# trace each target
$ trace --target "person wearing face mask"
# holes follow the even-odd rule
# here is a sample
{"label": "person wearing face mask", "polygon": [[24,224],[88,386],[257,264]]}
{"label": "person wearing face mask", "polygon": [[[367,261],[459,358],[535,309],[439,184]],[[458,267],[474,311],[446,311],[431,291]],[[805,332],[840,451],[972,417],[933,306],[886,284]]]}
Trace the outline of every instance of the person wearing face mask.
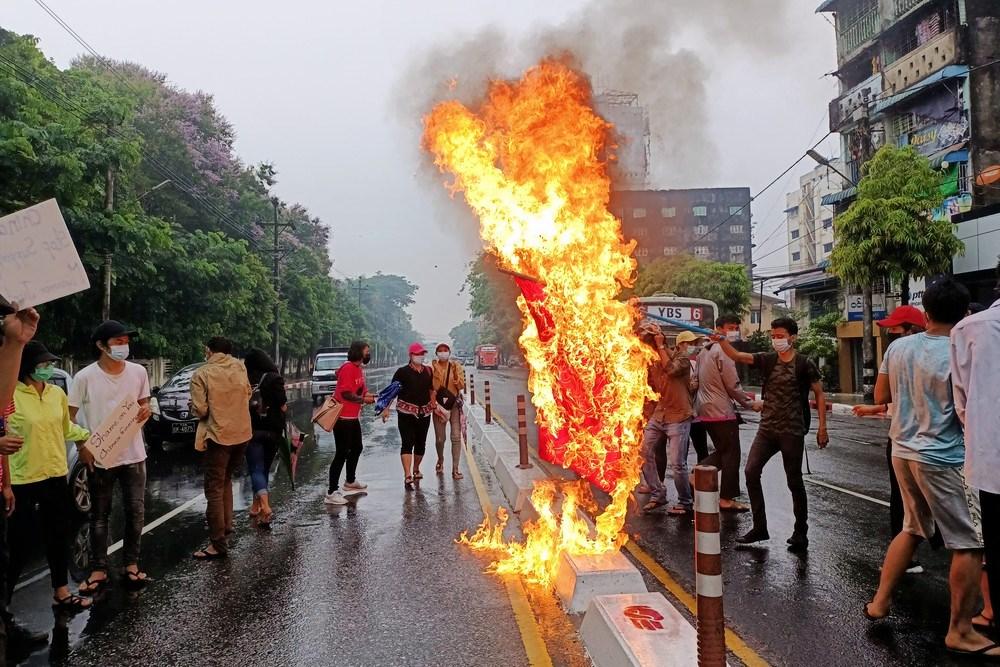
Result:
{"label": "person wearing face mask", "polygon": [[751,448],[745,470],[745,475],[754,527],[736,541],[741,544],[749,544],[769,539],[761,477],[764,466],[776,454],[781,454],[788,486],[792,495],[795,523],[793,535],[787,541],[792,552],[803,553],[808,549],[807,498],[801,470],[806,437],[811,419],[808,391],[815,393],[819,420],[817,443],[822,450],[829,442],[826,427],[826,403],[819,371],[813,363],[796,352],[794,346],[798,333],[798,324],[790,318],[778,318],[771,323],[771,337],[773,352],[752,354],[738,351],[726,337],[717,333],[713,338],[732,361],[759,368],[763,382],[762,393],[763,401],[754,407],[762,411],[759,428]]}
{"label": "person wearing face mask", "polygon": [[693,511],[693,499],[687,464],[690,440],[690,427],[694,411],[692,402],[690,357],[688,351],[697,337],[689,332],[683,332],[677,338],[675,348],[667,348],[663,334],[656,328],[640,332],[641,338],[656,349],[659,359],[651,370],[653,386],[661,395],[645,427],[643,439],[643,476],[650,491],[650,498],[643,508],[646,513],[668,504],[666,488],[660,479],[656,467],[655,452],[657,445],[665,440],[667,445],[667,466],[671,471],[679,501],[666,510],[669,515],[683,516]]}
{"label": "person wearing face mask", "polygon": [[452,477],[459,481],[463,476],[459,469],[462,441],[461,431],[462,409],[462,392],[465,387],[465,377],[464,368],[458,363],[452,360],[450,347],[445,343],[440,343],[436,349],[436,359],[432,361],[433,385],[436,402],[441,406],[433,421],[437,459],[435,471],[438,475],[443,474],[444,462],[444,445],[449,425],[451,430]]}
{"label": "person wearing face mask", "polygon": [[67,395],[59,387],[46,383],[53,375],[53,364],[60,359],[49,352],[40,342],[33,341],[24,346],[14,398],[15,410],[7,422],[7,434],[23,439],[21,450],[9,456],[13,498],[7,512],[12,511],[9,528],[11,552],[7,570],[7,597],[11,596],[31,550],[33,533],[37,525],[43,536],[53,592],[53,607],[72,612],[90,608],[92,600],[71,593],[68,588],[68,580],[71,509],[67,482],[68,468],[66,440],[83,444],[91,434],[70,419]]}
{"label": "person wearing face mask", "polygon": [[[80,587],[79,592],[84,595],[94,595],[108,583],[108,532],[115,484],[119,486],[123,500],[124,540],[123,559],[129,584],[142,585],[148,578],[139,566],[141,533],[144,526],[144,506],[146,479],[146,449],[141,428],[139,429],[116,467],[108,469],[96,464],[90,450],[80,447],[79,457],[89,468],[88,483],[92,502],[90,544],[90,574]],[[98,326],[90,337],[98,359],[77,374],[70,389],[68,400],[71,419],[97,429],[116,409],[125,396],[135,401],[140,405],[139,419],[144,422],[149,416],[150,387],[146,368],[128,361],[130,341],[136,333],[117,321],[109,320]]]}
{"label": "person wearing face mask", "polygon": [[[424,365],[426,350],[421,343],[415,342],[409,346],[409,364],[397,370],[393,376],[392,382],[400,382],[400,390],[395,400],[398,417],[398,427],[401,439],[401,462],[404,473],[404,485],[407,490],[414,490],[414,482],[423,478],[419,469],[424,453],[435,401],[432,370]],[[382,412],[383,422],[388,419],[390,406]]]}
{"label": "person wearing face mask", "polygon": [[[356,470],[363,448],[360,414],[363,405],[373,403],[376,397],[366,391],[366,382],[362,367],[370,362],[369,345],[363,341],[354,341],[349,348],[347,360],[337,372],[337,385],[334,397],[343,407],[333,429],[336,451],[329,470],[329,484],[325,503],[332,505],[347,505],[347,496],[365,493],[368,485],[356,479]],[[346,463],[346,479],[341,492],[339,480]]]}

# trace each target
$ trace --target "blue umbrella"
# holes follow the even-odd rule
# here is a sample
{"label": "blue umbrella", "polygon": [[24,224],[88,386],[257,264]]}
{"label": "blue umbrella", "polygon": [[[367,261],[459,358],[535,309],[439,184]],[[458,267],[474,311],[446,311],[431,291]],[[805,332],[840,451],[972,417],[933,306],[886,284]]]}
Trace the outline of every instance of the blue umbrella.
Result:
{"label": "blue umbrella", "polygon": [[388,407],[397,396],[401,388],[401,383],[398,381],[392,381],[389,385],[379,392],[374,406],[376,413],[381,413]]}
{"label": "blue umbrella", "polygon": [[715,331],[686,323],[681,321],[670,318],[662,317],[647,313],[646,317],[650,319],[665,323],[691,332],[707,336],[715,335]]}

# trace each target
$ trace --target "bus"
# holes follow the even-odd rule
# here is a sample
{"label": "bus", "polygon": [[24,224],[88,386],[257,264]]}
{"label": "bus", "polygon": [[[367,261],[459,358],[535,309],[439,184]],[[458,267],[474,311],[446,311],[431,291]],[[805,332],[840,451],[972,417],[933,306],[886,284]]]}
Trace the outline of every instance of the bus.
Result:
{"label": "bus", "polygon": [[[680,297],[674,294],[664,293],[658,293],[652,296],[639,298],[639,306],[645,316],[651,315],[670,319],[687,324],[707,329],[714,330],[716,319],[719,315],[718,305],[709,300],[696,298]],[[643,321],[651,322],[659,326],[668,340],[672,343],[678,334],[685,329],[647,317]]]}
{"label": "bus", "polygon": [[476,368],[481,370],[486,369],[497,369],[499,364],[499,350],[496,345],[478,345],[475,350],[475,364]]}

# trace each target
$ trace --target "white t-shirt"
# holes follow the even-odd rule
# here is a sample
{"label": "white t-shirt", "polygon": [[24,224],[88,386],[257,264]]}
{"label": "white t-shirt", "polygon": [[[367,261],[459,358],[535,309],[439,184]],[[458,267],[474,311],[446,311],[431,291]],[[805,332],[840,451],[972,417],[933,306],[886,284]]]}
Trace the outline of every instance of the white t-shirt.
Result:
{"label": "white t-shirt", "polygon": [[[119,375],[109,375],[95,362],[81,370],[74,378],[69,392],[68,405],[79,409],[79,414],[88,428],[92,430],[98,428],[108,415],[112,413],[126,395],[137,401],[150,397],[150,387],[146,369],[141,365],[126,361],[124,370]],[[137,433],[127,452],[122,457],[118,465],[126,465],[141,462],[147,458],[144,440],[141,428]]]}

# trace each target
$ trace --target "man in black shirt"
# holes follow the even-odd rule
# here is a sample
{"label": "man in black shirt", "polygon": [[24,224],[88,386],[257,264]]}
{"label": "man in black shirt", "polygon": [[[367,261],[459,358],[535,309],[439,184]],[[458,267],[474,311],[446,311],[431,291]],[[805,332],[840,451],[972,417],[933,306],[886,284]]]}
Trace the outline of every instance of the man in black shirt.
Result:
{"label": "man in black shirt", "polygon": [[825,448],[829,441],[826,429],[826,404],[819,372],[813,363],[796,352],[794,345],[798,332],[797,322],[789,318],[778,318],[771,323],[771,339],[774,352],[753,354],[739,352],[722,336],[713,337],[727,355],[736,362],[756,367],[761,371],[763,404],[760,425],[749,454],[745,472],[747,488],[753,514],[753,529],[736,540],[743,545],[769,539],[761,476],[763,468],[776,453],[781,453],[788,486],[792,494],[795,525],[793,534],[788,541],[790,551],[804,553],[808,547],[807,499],[801,470],[806,436],[812,418],[808,398],[810,389],[816,397],[819,420],[817,443],[820,448]]}

